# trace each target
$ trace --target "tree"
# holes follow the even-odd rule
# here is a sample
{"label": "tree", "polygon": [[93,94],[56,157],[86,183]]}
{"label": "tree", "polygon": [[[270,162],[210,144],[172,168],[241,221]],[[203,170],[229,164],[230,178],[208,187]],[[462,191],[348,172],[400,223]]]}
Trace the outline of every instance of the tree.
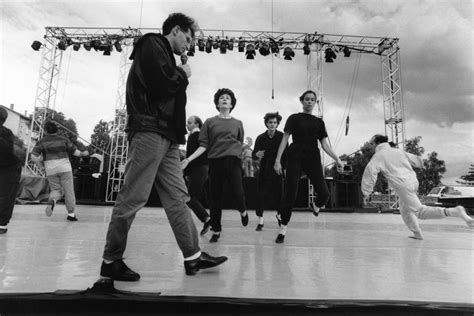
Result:
{"label": "tree", "polygon": [[464,175],[460,177],[463,181],[456,181],[459,183],[469,185],[474,185],[474,164],[470,164],[470,165],[469,169],[468,174]]}
{"label": "tree", "polygon": [[93,152],[97,151],[101,154],[108,153],[111,140],[110,135],[111,130],[110,123],[106,122],[107,121],[100,120],[98,124],[94,128],[93,133],[91,136],[91,142],[89,148],[89,152]]}
{"label": "tree", "polygon": [[428,154],[428,158],[423,160],[423,168],[420,170],[416,170],[419,183],[420,183],[418,191],[419,195],[425,195],[429,193],[432,188],[441,184],[441,180],[442,176],[446,171],[445,163],[444,160],[439,160],[437,152],[433,152]]}

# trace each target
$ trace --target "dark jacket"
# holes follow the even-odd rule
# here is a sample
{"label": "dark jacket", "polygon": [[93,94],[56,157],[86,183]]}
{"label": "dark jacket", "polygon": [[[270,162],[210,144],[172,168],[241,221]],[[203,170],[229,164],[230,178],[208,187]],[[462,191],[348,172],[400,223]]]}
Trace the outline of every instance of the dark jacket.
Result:
{"label": "dark jacket", "polygon": [[14,136],[10,129],[0,125],[0,169],[16,169],[21,168],[22,163],[18,157],[15,153],[14,146]]}
{"label": "dark jacket", "polygon": [[126,131],[131,133],[143,131],[156,132],[177,143],[184,144],[186,131],[186,115],[185,111],[186,101],[186,88],[188,84],[188,80],[184,71],[176,66],[176,62],[170,45],[167,39],[160,34],[148,33],[141,37],[135,46],[130,57],[133,62],[128,76],[126,90],[126,101],[128,118]]}

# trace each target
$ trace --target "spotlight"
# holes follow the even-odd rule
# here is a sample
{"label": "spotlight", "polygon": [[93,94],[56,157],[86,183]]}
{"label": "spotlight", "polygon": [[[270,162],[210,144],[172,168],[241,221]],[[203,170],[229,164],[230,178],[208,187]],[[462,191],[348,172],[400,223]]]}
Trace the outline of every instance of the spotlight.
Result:
{"label": "spotlight", "polygon": [[34,41],[31,46],[33,50],[37,51],[41,48],[42,44],[42,43],[38,41]]}
{"label": "spotlight", "polygon": [[310,54],[310,50],[309,43],[305,42],[303,49],[304,55],[308,55]]}
{"label": "spotlight", "polygon": [[222,40],[220,43],[220,52],[221,54],[225,54],[227,50],[228,46],[228,41],[226,40]]}
{"label": "spotlight", "polygon": [[218,38],[217,40],[213,42],[213,46],[212,44],[213,49],[218,49],[220,45],[219,46],[220,42]]}
{"label": "spotlight", "polygon": [[122,52],[122,48],[120,43],[118,39],[114,44],[114,46],[117,52]]}
{"label": "spotlight", "polygon": [[239,38],[238,45],[238,51],[240,52],[244,52],[245,48],[245,41],[241,38]]}
{"label": "spotlight", "polygon": [[199,40],[198,38],[198,47],[199,51],[204,51],[205,49],[205,45],[204,40],[200,38]]}
{"label": "spotlight", "polygon": [[270,48],[272,53],[277,54],[279,53],[279,48],[277,42],[276,42],[273,40],[271,40],[270,43]]}
{"label": "spotlight", "polygon": [[95,51],[98,51],[101,44],[100,40],[92,40],[91,43],[91,47],[94,48]]}
{"label": "spotlight", "polygon": [[85,50],[90,51],[92,46],[91,47],[91,43],[89,42],[87,42],[83,44],[84,49],[87,49]]}
{"label": "spotlight", "polygon": [[255,54],[256,54],[255,50],[255,46],[252,44],[248,44],[246,50],[246,59],[254,59]]}
{"label": "spotlight", "polygon": [[190,47],[187,53],[187,56],[194,56],[195,50],[195,46],[194,41],[190,46]]}
{"label": "spotlight", "polygon": [[295,55],[294,51],[289,47],[285,47],[283,54],[284,55],[284,59],[287,60],[292,60],[292,57],[296,56]]}
{"label": "spotlight", "polygon": [[228,42],[228,50],[233,50],[234,42],[234,38],[231,38]]}
{"label": "spotlight", "polygon": [[351,53],[351,51],[346,45],[343,50],[344,57],[350,57]]}
{"label": "spotlight", "polygon": [[261,42],[260,49],[259,47],[259,52],[262,56],[266,56],[270,54],[269,44],[264,42]]}
{"label": "spotlight", "polygon": [[109,56],[111,55],[112,47],[113,46],[108,46],[108,47],[104,49],[104,51],[103,55],[105,56]]}
{"label": "spotlight", "polygon": [[328,63],[333,63],[333,59],[336,59],[337,57],[337,56],[334,51],[330,48],[326,48],[325,53],[325,61]]}
{"label": "spotlight", "polygon": [[63,39],[62,39],[58,42],[57,47],[61,50],[66,50],[67,44],[67,42]]}
{"label": "spotlight", "polygon": [[78,51],[79,50],[81,45],[79,44],[81,43],[74,43],[73,45],[73,49],[74,51]]}
{"label": "spotlight", "polygon": [[213,42],[212,39],[208,39],[206,42],[205,49],[206,53],[211,53],[212,51],[212,46]]}

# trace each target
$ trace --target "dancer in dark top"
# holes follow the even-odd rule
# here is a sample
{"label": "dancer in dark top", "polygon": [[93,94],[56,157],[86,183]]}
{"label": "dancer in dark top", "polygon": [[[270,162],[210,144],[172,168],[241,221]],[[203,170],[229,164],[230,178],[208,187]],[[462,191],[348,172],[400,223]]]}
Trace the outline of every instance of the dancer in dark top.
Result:
{"label": "dancer in dark top", "polygon": [[283,133],[277,130],[282,118],[278,112],[268,113],[264,116],[264,121],[267,131],[259,135],[256,140],[252,158],[259,161],[259,171],[257,177],[257,199],[256,214],[259,218],[259,222],[255,231],[261,231],[264,226],[263,214],[265,201],[269,202],[272,201],[278,205],[277,210],[277,219],[280,224],[281,220],[279,208],[283,190],[283,176],[276,173],[273,167],[275,162],[279,146],[283,137]]}
{"label": "dancer in dark top", "polygon": [[283,243],[292,212],[292,208],[296,199],[299,180],[302,172],[306,173],[314,187],[316,195],[316,199],[312,206],[314,215],[317,216],[321,207],[325,205],[329,198],[329,191],[325,182],[318,143],[319,141],[323,150],[336,161],[338,165],[342,166],[342,163],[331,147],[327,139],[328,135],[323,120],[313,115],[312,112],[317,101],[316,92],[309,90],[300,95],[300,101],[302,105],[302,113],[293,114],[288,118],[284,128],[284,134],[280,144],[274,166],[276,173],[282,174],[281,158],[284,150],[288,143],[289,136],[292,135],[293,142],[288,149],[286,174],[284,184],[283,202],[280,209],[281,215],[281,229],[276,239],[275,243]]}
{"label": "dancer in dark top", "polygon": [[[188,205],[203,224],[203,227],[200,233],[201,236],[207,233],[210,227],[210,217],[203,204],[205,188],[205,184],[208,178],[209,165],[206,152],[190,163],[189,163],[184,171],[184,175],[187,181],[188,191],[190,198]],[[188,157],[196,151],[199,147],[199,138],[200,130],[203,124],[202,120],[197,116],[192,115],[188,118],[186,126],[190,134],[189,134],[186,145],[186,157]]]}

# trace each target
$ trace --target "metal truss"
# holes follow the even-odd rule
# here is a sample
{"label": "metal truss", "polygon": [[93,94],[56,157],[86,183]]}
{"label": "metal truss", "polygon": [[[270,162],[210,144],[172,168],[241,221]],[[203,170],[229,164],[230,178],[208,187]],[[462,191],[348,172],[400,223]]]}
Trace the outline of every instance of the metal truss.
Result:
{"label": "metal truss", "polygon": [[31,160],[31,153],[33,145],[31,140],[38,141],[44,135],[43,127],[48,108],[55,108],[55,104],[60,71],[62,60],[62,51],[58,49],[53,39],[45,37],[45,41],[43,44],[43,49],[36,95],[33,115],[30,127],[30,136],[27,143],[27,154],[25,158],[25,170],[35,175],[44,176],[44,170]]}
{"label": "metal truss", "polygon": [[[188,55],[204,51],[209,53],[215,50],[225,53],[234,49],[243,52],[249,49],[258,50],[263,57],[270,54],[283,54],[286,58],[286,51],[300,50],[308,56],[307,63],[308,88],[315,90],[318,94],[318,106],[316,116],[323,117],[322,55],[329,49],[336,53],[342,52],[349,53],[353,51],[381,56],[385,120],[386,132],[396,144],[404,144],[404,123],[402,102],[398,39],[394,38],[312,33],[224,30],[203,29],[199,31]],[[123,175],[127,158],[127,142],[124,130],[126,121],[125,97],[124,99],[126,77],[130,64],[127,59],[130,47],[144,34],[150,32],[161,33],[161,28],[108,28],[46,27],[45,41],[35,108],[39,103],[46,110],[54,105],[58,76],[61,63],[62,52],[69,47],[77,51],[82,47],[87,50],[101,51],[108,56],[113,50],[122,53],[114,122],[113,127],[106,198],[107,202],[113,202],[123,183]],[[45,116],[40,114],[32,121],[31,130],[42,136],[42,126]],[[310,186],[308,204],[312,202],[314,197],[312,185]],[[25,166],[30,165],[27,160]]]}
{"label": "metal truss", "polygon": [[126,120],[127,116],[126,113],[125,92],[127,76],[131,65],[131,61],[128,58],[131,48],[130,43],[131,39],[127,39],[124,43],[126,44],[121,54],[121,60],[117,94],[115,110],[115,115],[111,135],[111,142],[106,193],[106,202],[115,202],[118,193],[123,184],[125,167],[127,160],[128,146],[127,137],[125,132]]}

